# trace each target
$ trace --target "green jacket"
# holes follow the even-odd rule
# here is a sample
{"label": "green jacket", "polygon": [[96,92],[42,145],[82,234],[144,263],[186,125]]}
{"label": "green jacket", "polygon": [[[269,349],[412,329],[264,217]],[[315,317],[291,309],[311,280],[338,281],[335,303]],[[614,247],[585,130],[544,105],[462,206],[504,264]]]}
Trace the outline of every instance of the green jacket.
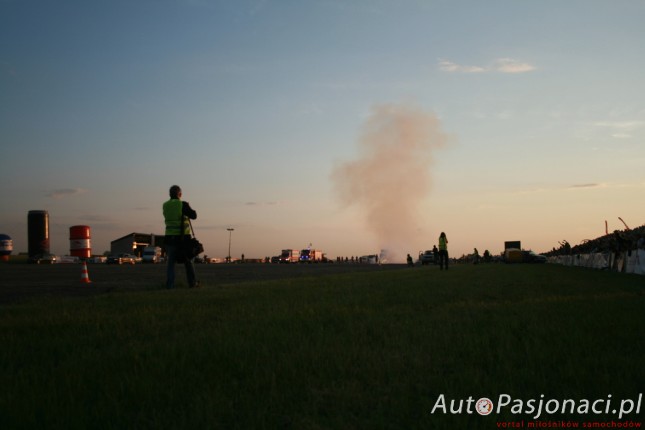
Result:
{"label": "green jacket", "polygon": [[447,241],[446,237],[442,236],[440,236],[439,239],[439,250],[447,250]]}
{"label": "green jacket", "polygon": [[181,235],[181,223],[184,222],[184,235],[190,235],[190,227],[185,215],[183,213],[183,202],[178,199],[170,199],[163,204],[163,213],[166,227],[165,232],[165,236],[177,236]]}

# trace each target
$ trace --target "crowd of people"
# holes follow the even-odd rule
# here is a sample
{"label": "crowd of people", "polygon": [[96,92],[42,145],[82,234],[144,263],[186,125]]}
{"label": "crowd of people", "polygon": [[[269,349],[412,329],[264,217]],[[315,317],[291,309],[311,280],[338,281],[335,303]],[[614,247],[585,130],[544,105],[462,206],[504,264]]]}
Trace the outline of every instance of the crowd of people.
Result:
{"label": "crowd of people", "polygon": [[621,252],[625,251],[627,252],[639,249],[645,249],[645,225],[634,229],[616,230],[612,233],[597,238],[592,240],[586,240],[577,245],[573,246],[566,240],[559,242],[559,246],[544,254],[550,256],[570,255],[600,253]]}

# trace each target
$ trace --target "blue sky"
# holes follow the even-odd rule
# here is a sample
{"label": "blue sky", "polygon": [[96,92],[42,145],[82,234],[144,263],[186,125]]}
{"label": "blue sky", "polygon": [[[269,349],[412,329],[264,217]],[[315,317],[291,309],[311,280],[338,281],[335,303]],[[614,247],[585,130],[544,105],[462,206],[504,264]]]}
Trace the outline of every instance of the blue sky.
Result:
{"label": "blue sky", "polygon": [[[170,185],[179,184],[199,216],[194,226],[209,255],[226,256],[229,227],[233,227],[233,255],[272,256],[284,248],[304,248],[310,243],[334,256],[369,254],[387,246],[371,228],[360,205],[343,205],[330,178],[336,167],[360,157],[359,142],[375,106],[409,106],[437,117],[450,142],[432,152],[427,193],[417,201],[416,236],[403,246],[413,254],[432,245],[441,231],[447,231],[453,256],[471,252],[473,247],[499,252],[505,240],[522,240],[525,247],[544,252],[565,238],[572,243],[602,235],[606,219],[611,229],[621,228],[618,215],[633,227],[643,224],[645,180],[645,50],[645,2],[641,1],[317,1],[58,1],[0,0],[0,199],[0,231],[13,237],[15,251],[26,251],[26,212],[36,208],[50,211],[52,252],[67,254],[69,225],[90,225],[96,254],[109,249],[109,242],[133,231],[163,233],[161,207]],[[417,177],[408,177],[409,187],[417,186]]]}

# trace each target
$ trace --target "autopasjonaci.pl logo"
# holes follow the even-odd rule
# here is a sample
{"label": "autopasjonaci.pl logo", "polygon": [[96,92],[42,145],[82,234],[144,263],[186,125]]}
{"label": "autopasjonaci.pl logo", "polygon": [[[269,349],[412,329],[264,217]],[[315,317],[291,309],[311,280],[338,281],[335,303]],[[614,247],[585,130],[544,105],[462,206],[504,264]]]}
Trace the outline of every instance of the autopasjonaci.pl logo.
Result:
{"label": "autopasjonaci.pl logo", "polygon": [[555,399],[545,399],[545,395],[541,395],[539,399],[529,399],[525,401],[521,399],[513,399],[509,394],[500,394],[495,402],[485,396],[475,400],[471,395],[466,399],[453,399],[447,400],[443,393],[438,397],[432,409],[430,414],[470,414],[477,413],[483,416],[493,413],[498,414],[509,409],[512,414],[532,415],[532,419],[537,419],[545,415],[557,414],[576,415],[607,415],[614,416],[620,419],[632,414],[639,415],[641,410],[643,393],[639,393],[637,400],[627,399],[613,399],[610,393],[606,398],[590,400],[586,399],[567,399],[563,400]]}

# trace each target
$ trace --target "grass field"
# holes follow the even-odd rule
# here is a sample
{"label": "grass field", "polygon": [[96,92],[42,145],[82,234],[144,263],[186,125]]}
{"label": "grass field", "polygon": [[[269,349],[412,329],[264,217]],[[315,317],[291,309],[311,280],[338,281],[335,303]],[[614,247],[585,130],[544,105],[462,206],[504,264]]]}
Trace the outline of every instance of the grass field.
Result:
{"label": "grass field", "polygon": [[[199,429],[494,429],[503,421],[533,420],[531,414],[511,414],[510,408],[490,415],[430,413],[441,393],[448,400],[486,397],[496,400],[501,393],[516,399],[608,399],[637,399],[645,381],[645,279],[641,277],[548,265],[453,266],[447,273],[428,267],[213,286],[195,290],[186,289],[112,293],[82,298],[49,297],[0,306],[0,428]],[[542,415],[540,419],[568,418],[580,422],[618,420],[613,414],[588,414]],[[644,405],[640,414],[623,417],[641,423]]]}

